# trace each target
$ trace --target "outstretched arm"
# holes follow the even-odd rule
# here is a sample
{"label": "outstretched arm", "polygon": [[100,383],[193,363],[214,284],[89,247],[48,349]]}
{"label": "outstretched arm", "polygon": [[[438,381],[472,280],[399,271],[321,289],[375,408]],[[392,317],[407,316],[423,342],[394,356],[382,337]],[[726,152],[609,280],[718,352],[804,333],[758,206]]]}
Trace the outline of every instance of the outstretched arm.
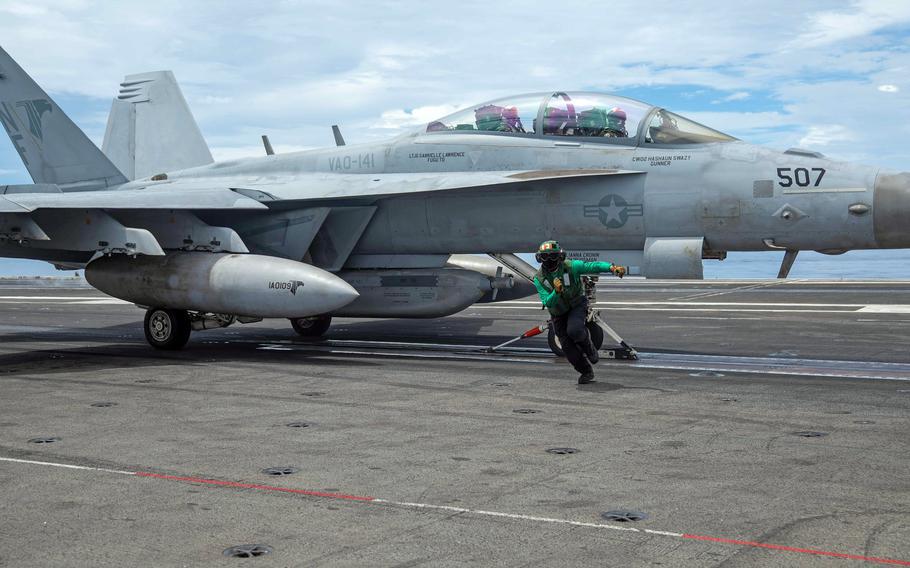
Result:
{"label": "outstretched arm", "polygon": [[576,275],[589,274],[598,274],[608,272],[612,273],[620,277],[624,276],[626,271],[624,267],[608,262],[587,262],[575,260],[576,261],[572,261],[572,268]]}

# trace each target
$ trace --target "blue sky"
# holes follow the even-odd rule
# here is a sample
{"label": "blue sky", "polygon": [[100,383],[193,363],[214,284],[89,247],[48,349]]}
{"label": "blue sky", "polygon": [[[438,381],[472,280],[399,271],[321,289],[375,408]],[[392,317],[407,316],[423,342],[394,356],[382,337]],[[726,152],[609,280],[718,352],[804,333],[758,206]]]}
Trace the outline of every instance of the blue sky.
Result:
{"label": "blue sky", "polygon": [[[262,153],[258,136],[268,133],[278,152],[333,144],[329,125],[339,123],[349,143],[378,139],[476,102],[516,93],[552,90],[589,90],[613,92],[667,107],[745,140],[775,148],[806,147],[836,158],[907,170],[910,161],[910,2],[889,0],[844,2],[799,1],[727,2],[394,2],[282,1],[268,2],[31,0],[27,2],[0,2],[0,36],[3,46],[54,98],[99,146],[111,100],[123,75],[161,69],[173,69],[217,160]],[[0,184],[31,182],[10,143],[0,141]],[[0,274],[54,272],[47,264],[0,260]]]}

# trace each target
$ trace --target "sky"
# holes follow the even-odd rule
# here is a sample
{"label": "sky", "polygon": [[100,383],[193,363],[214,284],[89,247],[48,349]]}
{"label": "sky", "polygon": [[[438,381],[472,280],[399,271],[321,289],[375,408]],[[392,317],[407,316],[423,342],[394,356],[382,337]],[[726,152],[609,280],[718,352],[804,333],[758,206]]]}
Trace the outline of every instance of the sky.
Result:
{"label": "sky", "polygon": [[[42,85],[72,119],[100,146],[111,101],[124,75],[164,69],[173,69],[216,160],[263,154],[259,136],[267,133],[278,153],[334,144],[329,125],[338,123],[348,143],[375,141],[478,102],[518,93],[553,90],[586,90],[616,93],[670,109],[746,141],[779,149],[801,147],[819,151],[830,157],[907,171],[910,165],[910,4],[907,0],[714,2],[700,1],[523,2],[269,1],[178,1],[0,0],[0,44]],[[0,142],[0,184],[31,182],[9,140]],[[50,264],[0,260],[0,274],[53,273]]]}

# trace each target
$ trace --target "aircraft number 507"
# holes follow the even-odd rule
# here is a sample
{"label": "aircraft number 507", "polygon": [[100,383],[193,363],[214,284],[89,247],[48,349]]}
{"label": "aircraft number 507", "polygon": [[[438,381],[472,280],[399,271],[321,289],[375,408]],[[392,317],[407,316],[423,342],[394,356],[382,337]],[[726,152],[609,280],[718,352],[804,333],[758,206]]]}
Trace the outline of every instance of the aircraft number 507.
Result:
{"label": "aircraft number 507", "polygon": [[[799,187],[807,187],[811,185],[818,188],[826,172],[825,168],[811,168],[811,175],[809,169],[805,168],[777,168],[777,173],[779,180],[779,186],[786,188],[795,185]],[[812,178],[815,177],[813,185]]]}

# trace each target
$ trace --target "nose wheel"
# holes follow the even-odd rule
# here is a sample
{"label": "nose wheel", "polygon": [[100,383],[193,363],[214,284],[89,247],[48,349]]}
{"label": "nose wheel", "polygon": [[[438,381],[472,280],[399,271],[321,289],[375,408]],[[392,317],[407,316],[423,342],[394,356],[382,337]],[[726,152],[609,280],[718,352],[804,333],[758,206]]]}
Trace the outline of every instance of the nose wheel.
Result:
{"label": "nose wheel", "polygon": [[179,310],[160,308],[152,308],[147,311],[144,320],[144,331],[147,342],[156,349],[167,350],[179,350],[187,344],[191,333],[191,325],[189,315],[185,310]]}

